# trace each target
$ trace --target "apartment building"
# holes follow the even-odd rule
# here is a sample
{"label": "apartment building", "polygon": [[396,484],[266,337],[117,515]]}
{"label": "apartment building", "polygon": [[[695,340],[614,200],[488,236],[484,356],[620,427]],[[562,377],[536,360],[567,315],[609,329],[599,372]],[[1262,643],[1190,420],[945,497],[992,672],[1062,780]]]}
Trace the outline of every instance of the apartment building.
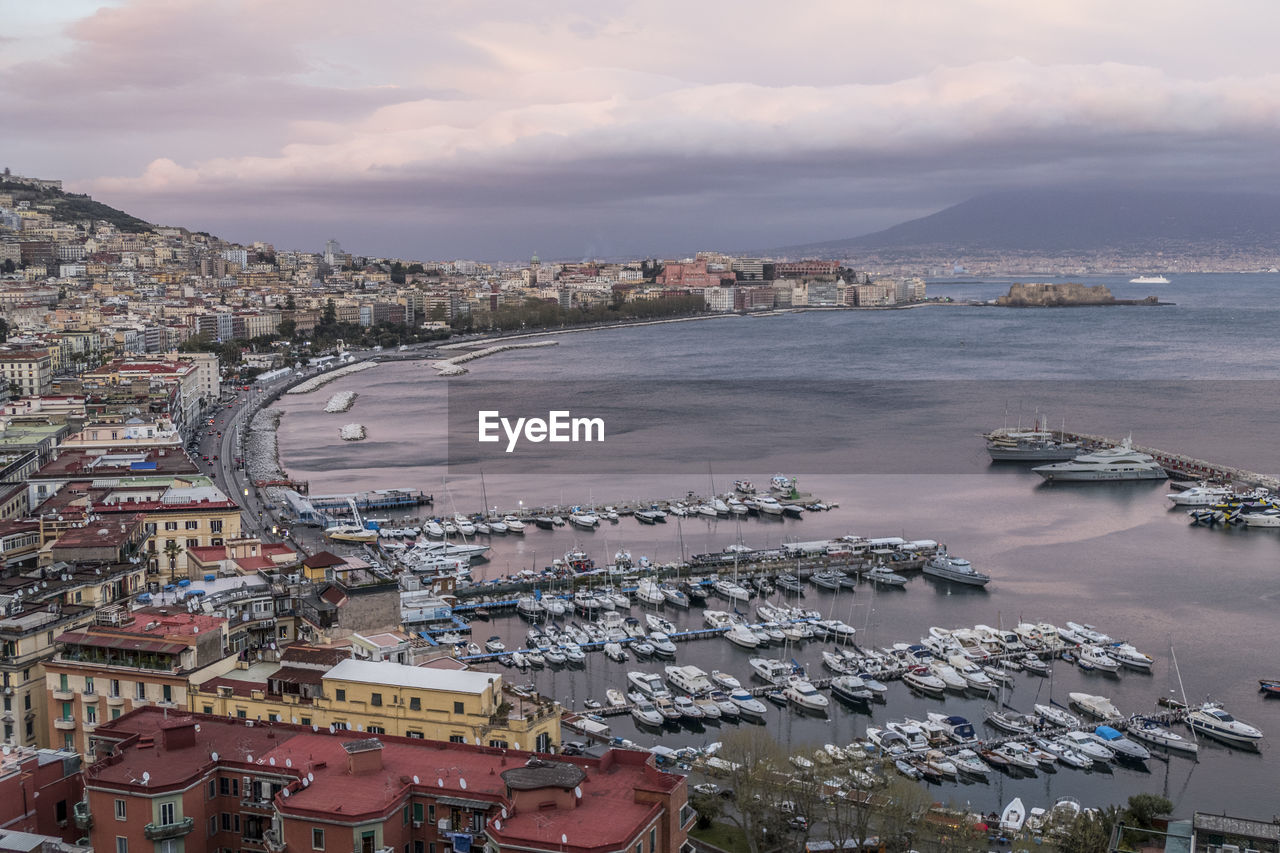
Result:
{"label": "apartment building", "polygon": [[486,850],[496,853],[600,853],[678,853],[697,814],[688,806],[686,778],[659,770],[648,752],[613,749],[601,757],[554,760],[529,752],[383,736],[372,737],[322,728],[197,715],[167,719],[157,708],[143,708],[99,727],[94,735],[102,751],[112,751],[85,771],[85,799],[77,812],[90,826],[89,840],[96,851],[184,850],[188,853],[240,849],[275,852],[320,850],[374,853]]}
{"label": "apartment building", "polygon": [[412,666],[389,661],[346,659],[325,671],[296,672],[284,666],[254,682],[232,675],[203,682],[191,694],[191,711],[254,720],[283,721],[414,738],[548,751],[560,745],[560,706],[551,699],[507,689],[500,674],[473,671]]}
{"label": "apartment building", "polygon": [[30,346],[0,346],[0,379],[8,387],[14,388],[19,396],[36,396],[49,394],[52,388],[53,368],[53,357],[48,347]]}

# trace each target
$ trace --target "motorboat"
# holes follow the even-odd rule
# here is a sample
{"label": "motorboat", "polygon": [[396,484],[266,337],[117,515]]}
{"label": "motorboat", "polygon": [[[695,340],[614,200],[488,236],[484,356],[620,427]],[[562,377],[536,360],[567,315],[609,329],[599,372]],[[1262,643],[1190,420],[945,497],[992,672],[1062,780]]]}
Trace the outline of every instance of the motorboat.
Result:
{"label": "motorboat", "polygon": [[559,646],[553,645],[543,653],[548,664],[557,666],[564,665],[568,659],[566,654],[561,650]]}
{"label": "motorboat", "polygon": [[458,533],[467,537],[473,536],[477,533],[477,529],[475,525],[471,520],[460,514],[456,514],[454,520],[455,527]]}
{"label": "motorboat", "polygon": [[1006,667],[990,665],[985,665],[980,668],[991,682],[997,686],[1001,685],[1010,686],[1014,683],[1013,675]]}
{"label": "motorboat", "polygon": [[1232,491],[1229,487],[1210,485],[1203,483],[1193,487],[1170,493],[1165,496],[1174,506],[1183,507],[1192,507],[1211,506],[1221,503],[1232,495]]}
{"label": "motorboat", "polygon": [[758,495],[755,499],[759,513],[766,515],[779,516],[783,514],[783,506],[775,497],[768,495]]}
{"label": "motorboat", "polygon": [[753,649],[758,647],[760,643],[759,637],[748,627],[742,624],[735,624],[723,635],[728,641],[743,648]]}
{"label": "motorboat", "polygon": [[1153,658],[1127,643],[1118,643],[1106,648],[1105,653],[1121,665],[1139,671],[1150,671],[1154,662]]}
{"label": "motorboat", "polygon": [[764,716],[767,712],[767,707],[743,688],[739,687],[729,692],[729,698],[738,708],[743,715],[757,718]]}
{"label": "motorboat", "polygon": [[666,722],[677,723],[683,716],[680,710],[676,708],[669,694],[665,694],[654,698],[653,703]]}
{"label": "motorboat", "polygon": [[839,675],[847,674],[850,670],[845,655],[825,650],[821,654],[823,664],[826,668]]}
{"label": "motorboat", "polygon": [[1242,513],[1239,517],[1248,528],[1280,528],[1280,509],[1272,507],[1262,510]]}
{"label": "motorboat", "polygon": [[862,573],[862,578],[878,585],[890,587],[904,588],[908,580],[905,576],[894,572],[882,564],[878,565]]}
{"label": "motorboat", "polygon": [[810,582],[819,587],[834,591],[840,589],[840,580],[843,574],[832,570],[823,570],[812,573],[809,578]]}
{"label": "motorboat", "polygon": [[639,580],[635,595],[637,599],[641,604],[655,607],[662,606],[666,600],[660,585],[655,581],[648,578]]}
{"label": "motorboat", "polygon": [[965,678],[951,666],[940,661],[934,661],[928,665],[931,673],[944,682],[946,688],[959,692],[965,692],[969,685]]}
{"label": "motorboat", "polygon": [[1101,725],[1094,729],[1093,736],[1096,741],[1114,752],[1118,758],[1140,761],[1144,761],[1150,758],[1150,752],[1142,745],[1130,740],[1121,732],[1111,726]]}
{"label": "motorboat", "polygon": [[855,675],[839,675],[830,680],[830,686],[833,696],[844,701],[855,704],[866,704],[873,700],[875,694],[866,687],[862,679]]}
{"label": "motorboat", "polygon": [[657,523],[661,514],[659,512],[651,510],[639,510],[634,513],[636,520],[642,524],[652,525]]}
{"label": "motorboat", "polygon": [[1005,807],[1001,814],[999,826],[1002,833],[1013,834],[1019,833],[1022,829],[1027,817],[1025,806],[1020,798],[1016,797]]}
{"label": "motorboat", "polygon": [[719,595],[731,602],[748,602],[752,595],[749,590],[737,583],[731,580],[722,578],[715,581],[712,586],[714,591]]}
{"label": "motorboat", "polygon": [[505,651],[506,647],[499,636],[496,635],[489,637],[485,644],[485,649],[491,653],[500,653]]}
{"label": "motorboat", "polygon": [[1215,703],[1206,703],[1188,714],[1187,721],[1192,730],[1228,743],[1256,748],[1264,738],[1263,733],[1254,726],[1236,719],[1221,706]]}
{"label": "motorboat", "polygon": [[930,748],[929,740],[923,728],[915,722],[903,722],[891,721],[886,724],[885,728],[891,731],[896,732],[904,738],[910,751],[915,752],[924,752]]}
{"label": "motorboat", "polygon": [[1174,732],[1154,720],[1138,716],[1131,719],[1126,734],[1131,738],[1165,750],[1182,752],[1194,754],[1198,753],[1199,745],[1193,741]]}
{"label": "motorboat", "polygon": [[739,680],[735,677],[722,671],[713,669],[710,674],[710,679],[714,684],[727,691],[733,691],[741,688],[742,686]]}
{"label": "motorboat", "polygon": [[637,659],[646,659],[654,656],[656,651],[654,646],[646,640],[633,640],[629,647],[631,652],[635,655]]}
{"label": "motorboat", "polygon": [[782,684],[795,673],[794,666],[789,662],[773,659],[757,658],[749,658],[749,664],[756,676],[769,683],[778,685]]}
{"label": "motorboat", "polygon": [[640,671],[629,671],[627,675],[628,683],[642,695],[651,697],[664,696],[669,693],[663,682],[661,676],[656,673]]}
{"label": "motorboat", "polygon": [[536,669],[542,669],[547,663],[545,655],[542,651],[535,649],[531,649],[524,654],[527,661],[530,666]]}
{"label": "motorboat", "polygon": [[911,751],[908,742],[900,733],[887,728],[867,727],[866,732],[867,739],[873,744],[884,754],[890,756],[907,756]]}
{"label": "motorboat", "polygon": [[618,642],[610,642],[603,645],[603,653],[610,659],[619,663],[625,663],[628,659],[628,654],[624,647]]}
{"label": "motorboat", "polygon": [[815,627],[823,630],[828,638],[839,644],[852,643],[856,632],[854,628],[837,619],[829,619],[827,620],[818,620],[813,623]]}
{"label": "motorboat", "polygon": [[1032,706],[1035,714],[1048,724],[1055,727],[1068,729],[1077,728],[1081,724],[1077,717],[1066,710],[1050,704],[1036,704]]}
{"label": "motorboat", "polygon": [[829,699],[820,693],[812,684],[800,677],[794,677],[784,686],[783,693],[788,701],[805,710],[818,712],[825,711],[829,705]]}
{"label": "motorboat", "polygon": [[544,618],[546,613],[540,600],[531,595],[518,598],[516,609],[519,615],[532,621],[538,621]]}
{"label": "motorboat", "polygon": [[1071,701],[1088,715],[1100,720],[1108,720],[1117,719],[1123,716],[1112,702],[1106,697],[1079,692],[1073,692],[1068,694]]}
{"label": "motorboat", "polygon": [[691,695],[698,695],[711,690],[713,686],[706,673],[696,666],[690,665],[681,666],[671,665],[665,668],[666,682],[675,689]]}
{"label": "motorboat", "polygon": [[708,609],[703,611],[703,621],[707,628],[718,629],[730,627],[736,624],[733,616],[725,611],[712,609]]}
{"label": "motorboat", "polygon": [[676,628],[672,622],[656,614],[650,613],[645,615],[645,621],[650,631],[655,631],[667,634],[671,634],[676,632]]}
{"label": "motorboat", "polygon": [[991,767],[979,757],[973,749],[966,748],[960,750],[951,756],[951,759],[960,773],[976,778],[984,778],[990,773]]}
{"label": "motorboat", "polygon": [[1095,646],[1086,645],[1079,649],[1077,655],[1077,663],[1081,669],[1090,670],[1095,670],[1110,673],[1116,673],[1119,669],[1119,662]]}
{"label": "motorboat", "polygon": [[653,703],[647,699],[642,698],[631,706],[630,715],[639,724],[654,727],[661,727],[664,721],[664,717]]}
{"label": "motorboat", "polygon": [[1063,733],[1055,739],[1095,762],[1104,763],[1114,759],[1115,753],[1090,733],[1078,730],[1074,730]]}
{"label": "motorboat", "polygon": [[786,593],[799,594],[803,594],[804,590],[803,583],[795,575],[788,573],[784,573],[777,576],[774,581],[776,587]]}
{"label": "motorboat", "polygon": [[713,721],[719,720],[722,716],[721,710],[719,704],[713,699],[707,696],[693,697],[694,703],[702,713],[704,720]]}
{"label": "motorboat", "polygon": [[1006,732],[1017,735],[1029,735],[1035,733],[1037,726],[1036,718],[1030,716],[997,710],[986,712],[985,719],[991,726]]}
{"label": "motorboat", "polygon": [[512,665],[521,670],[525,670],[529,665],[526,653],[519,651],[513,651],[510,656],[512,661]]}
{"label": "motorboat", "polygon": [[650,633],[648,637],[648,642],[653,646],[655,654],[664,658],[674,658],[676,654],[676,647],[665,632],[654,631]]}
{"label": "motorboat", "polygon": [[1130,438],[1126,438],[1119,446],[1099,450],[1079,455],[1070,461],[1035,467],[1033,471],[1048,481],[1123,481],[1152,479],[1167,480],[1168,474],[1151,456],[1134,450]]}
{"label": "motorboat", "polygon": [[690,605],[690,601],[687,595],[683,591],[673,584],[665,583],[659,586],[667,604],[681,608],[688,608]]}
{"label": "motorboat", "polygon": [[682,695],[676,695],[672,701],[676,709],[684,719],[696,721],[700,721],[704,719],[704,715],[701,709],[691,697]]}
{"label": "motorboat", "polygon": [[949,661],[954,670],[966,681],[966,686],[971,690],[984,693],[988,693],[997,688],[996,683],[984,672],[983,668],[961,655],[955,655]]}
{"label": "motorboat", "polygon": [[557,597],[546,597],[541,600],[542,606],[549,616],[556,617],[565,615],[568,611],[568,605],[565,600]]}
{"label": "motorboat", "polygon": [[[1019,659],[1010,659],[1016,660],[1021,668],[1030,674],[1042,676],[1047,676],[1050,672],[1051,667],[1047,662],[1034,653],[1028,652],[1025,656]],[[1006,661],[1006,667],[1011,661]]]}
{"label": "motorboat", "polygon": [[973,586],[984,586],[990,582],[990,577],[973,569],[969,561],[964,559],[952,557],[943,550],[939,550],[924,563],[923,574],[935,578]]}
{"label": "motorboat", "polygon": [[1033,772],[1040,768],[1039,759],[1031,753],[1027,746],[1017,741],[1008,741],[990,751],[1001,756],[1007,761],[1009,765],[1020,769]]}
{"label": "motorboat", "polygon": [[1280,679],[1259,679],[1259,690],[1267,696],[1280,696]]}
{"label": "motorboat", "polygon": [[924,754],[923,759],[928,768],[937,774],[941,776],[954,778],[958,772],[958,768],[957,764],[947,757],[942,751],[934,749],[928,751]]}
{"label": "motorboat", "polygon": [[1052,755],[1064,765],[1078,769],[1088,769],[1094,764],[1093,759],[1084,755],[1065,742],[1059,739],[1036,738],[1033,742],[1040,749]]}
{"label": "motorboat", "polygon": [[422,527],[423,533],[430,537],[437,538],[442,538],[444,535],[444,530],[441,524],[434,520],[428,520]]}
{"label": "motorboat", "polygon": [[927,667],[921,666],[916,666],[910,668],[903,673],[902,680],[908,687],[933,696],[942,696],[946,690],[946,684],[942,679],[929,671]]}
{"label": "motorboat", "polygon": [[966,717],[955,715],[949,715],[937,712],[929,712],[926,719],[930,725],[938,728],[946,739],[956,744],[963,745],[974,744],[978,742],[975,729],[971,722]]}
{"label": "motorboat", "polygon": [[511,515],[505,515],[501,522],[505,525],[508,532],[519,535],[524,533],[526,526],[517,516]]}

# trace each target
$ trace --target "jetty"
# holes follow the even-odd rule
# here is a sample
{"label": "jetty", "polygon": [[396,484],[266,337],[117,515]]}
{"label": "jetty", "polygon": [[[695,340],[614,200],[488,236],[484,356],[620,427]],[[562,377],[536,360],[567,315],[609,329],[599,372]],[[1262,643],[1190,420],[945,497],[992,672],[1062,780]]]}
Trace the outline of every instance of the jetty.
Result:
{"label": "jetty", "polygon": [[431,362],[431,366],[438,371],[439,376],[452,376],[464,374],[468,371],[461,365],[467,362],[506,351],[519,349],[536,348],[558,345],[558,341],[550,340],[536,341],[504,344],[492,346],[472,351],[446,359]]}
{"label": "jetty", "polygon": [[[1142,445],[1132,444],[1134,450],[1152,456],[1173,478],[1192,481],[1206,480],[1233,484],[1248,487],[1262,487],[1274,492],[1280,492],[1280,477],[1219,464],[1206,460]],[[1118,446],[1122,441],[1100,435],[1078,432],[1065,431],[1061,433],[1065,441],[1072,441],[1091,448],[1110,447]]]}

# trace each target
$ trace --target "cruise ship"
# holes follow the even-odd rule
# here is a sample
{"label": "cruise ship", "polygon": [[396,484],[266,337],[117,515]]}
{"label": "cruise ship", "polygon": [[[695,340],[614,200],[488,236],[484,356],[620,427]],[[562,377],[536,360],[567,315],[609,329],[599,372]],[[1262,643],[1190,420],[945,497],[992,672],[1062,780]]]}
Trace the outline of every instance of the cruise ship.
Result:
{"label": "cruise ship", "polygon": [[1129,283],[1136,284],[1169,284],[1170,280],[1166,277],[1161,275],[1155,276],[1142,275],[1131,279]]}
{"label": "cruise ship", "polygon": [[1133,450],[1130,439],[1126,438],[1120,446],[1083,454],[1070,461],[1036,467],[1031,469],[1048,481],[1121,481],[1154,479],[1161,480],[1169,478],[1167,472],[1149,455]]}

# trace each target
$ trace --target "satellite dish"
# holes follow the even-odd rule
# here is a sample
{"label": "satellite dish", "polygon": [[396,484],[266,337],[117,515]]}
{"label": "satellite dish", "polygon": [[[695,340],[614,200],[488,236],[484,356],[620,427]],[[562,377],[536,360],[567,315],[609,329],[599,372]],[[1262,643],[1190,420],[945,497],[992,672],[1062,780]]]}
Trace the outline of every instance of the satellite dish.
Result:
{"label": "satellite dish", "polygon": [[465,778],[459,777],[459,784],[462,790],[466,790],[467,786]]}
{"label": "satellite dish", "polygon": [[562,834],[561,839],[561,843],[563,844],[567,844],[567,836],[566,834]]}
{"label": "satellite dish", "polygon": [[581,786],[576,786],[574,790],[576,798],[580,798],[584,795],[582,795]]}
{"label": "satellite dish", "polygon": [[309,782],[314,781],[314,776],[313,772],[308,772],[306,779]]}
{"label": "satellite dish", "polygon": [[335,726],[331,723],[328,728],[329,728],[329,733],[332,734],[335,732]]}
{"label": "satellite dish", "polygon": [[201,725],[197,724],[194,727],[194,731],[198,733],[199,731],[200,733],[200,726]]}
{"label": "satellite dish", "polygon": [[219,758],[218,753],[215,751],[211,753],[211,759],[216,762]]}
{"label": "satellite dish", "polygon": [[302,785],[303,783],[304,788],[309,787],[310,781],[309,779],[304,779]]}
{"label": "satellite dish", "polygon": [[504,819],[508,816],[507,810],[504,806],[501,810],[501,814]]}
{"label": "satellite dish", "polygon": [[415,785],[420,784],[419,776],[415,775],[411,778],[413,778],[413,782]]}
{"label": "satellite dish", "polygon": [[298,723],[298,719],[295,715],[295,717],[292,717],[292,722],[293,724],[297,724]]}
{"label": "satellite dish", "polygon": [[286,758],[285,763],[285,765],[288,769],[292,767],[292,762],[291,758]]}
{"label": "satellite dish", "polygon": [[141,778],[144,785],[149,783],[150,778],[150,774],[148,771],[144,771]]}
{"label": "satellite dish", "polygon": [[494,820],[494,828],[497,830],[501,830],[501,820]]}
{"label": "satellite dish", "polygon": [[319,731],[318,730],[318,726],[315,724],[313,724],[312,727],[313,732]]}
{"label": "satellite dish", "polygon": [[247,755],[246,758],[247,763],[253,763],[253,756],[251,755]]}
{"label": "satellite dish", "polygon": [[270,757],[269,762],[270,766],[275,766],[276,764],[276,760],[274,757]]}
{"label": "satellite dish", "polygon": [[11,747],[8,745],[4,745],[1,751],[3,755],[8,756],[11,752]]}
{"label": "satellite dish", "polygon": [[290,792],[288,788],[286,788],[282,790],[282,796],[286,798],[290,796]]}
{"label": "satellite dish", "polygon": [[443,788],[443,781],[440,777],[439,779],[438,777],[437,782],[438,787]]}
{"label": "satellite dish", "polygon": [[514,748],[518,750],[521,748],[519,742],[515,742],[514,744]]}

